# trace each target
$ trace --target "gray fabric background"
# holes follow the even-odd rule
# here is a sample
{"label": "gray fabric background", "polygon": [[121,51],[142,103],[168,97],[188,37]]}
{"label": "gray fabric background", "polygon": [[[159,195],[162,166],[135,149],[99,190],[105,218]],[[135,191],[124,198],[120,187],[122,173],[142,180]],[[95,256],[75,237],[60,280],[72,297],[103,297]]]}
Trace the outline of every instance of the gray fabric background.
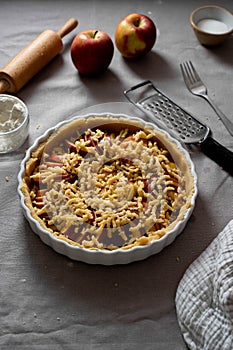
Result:
{"label": "gray fabric background", "polygon": [[[189,24],[189,15],[196,7],[213,2],[195,0],[185,1],[147,0],[126,1],[82,0],[52,1],[0,0],[0,67],[2,67],[26,45],[45,29],[58,30],[69,17],[77,17],[80,26],[63,39],[64,46],[63,52],[16,94],[27,104],[30,114],[30,133],[27,143],[18,151],[12,154],[0,156],[0,344],[1,350],[74,349],[126,350],[131,349],[186,350],[177,321],[174,304],[176,288],[187,267],[211,242],[233,216],[232,201],[233,186],[232,178],[197,149],[189,151],[197,171],[199,193],[194,212],[185,229],[175,242],[160,253],[142,261],[123,266],[96,266],[74,261],[58,254],[44,244],[31,230],[22,213],[17,192],[17,173],[26,148],[48,128],[83,111],[92,111],[138,113],[133,107],[128,105],[123,94],[125,89],[145,79],[150,79],[163,91],[184,108],[201,119],[210,126],[216,139],[233,151],[233,140],[206,101],[190,94],[185,87],[179,68],[180,62],[191,58],[209,88],[209,93],[218,105],[233,120],[233,77],[232,73],[233,55],[233,36],[220,47],[208,49],[199,44]],[[159,32],[153,51],[143,59],[133,62],[124,60],[116,49],[109,70],[102,76],[95,79],[80,77],[72,64],[69,51],[72,40],[78,32],[87,29],[99,29],[105,31],[113,38],[116,25],[122,17],[131,12],[139,12],[150,16],[156,24]],[[233,9],[232,0],[219,0],[213,3]]]}

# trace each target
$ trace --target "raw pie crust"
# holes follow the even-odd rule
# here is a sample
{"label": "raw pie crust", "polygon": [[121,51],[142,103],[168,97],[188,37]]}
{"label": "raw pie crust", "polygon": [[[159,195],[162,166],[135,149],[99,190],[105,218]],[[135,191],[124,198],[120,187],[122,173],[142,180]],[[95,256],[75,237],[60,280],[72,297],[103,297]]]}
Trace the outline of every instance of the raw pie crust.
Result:
{"label": "raw pie crust", "polygon": [[32,217],[36,219],[44,229],[53,233],[58,239],[65,240],[70,244],[91,249],[113,250],[118,249],[128,249],[138,245],[146,245],[152,240],[159,239],[175,227],[178,222],[183,219],[188,208],[194,191],[194,182],[189,165],[184,155],[178,148],[174,142],[170,141],[164,133],[156,130],[148,124],[145,125],[139,121],[123,117],[115,118],[110,116],[102,117],[94,116],[87,118],[80,118],[64,125],[55,131],[32,152],[31,157],[26,163],[25,172],[21,189],[25,197],[25,203],[30,209]]}

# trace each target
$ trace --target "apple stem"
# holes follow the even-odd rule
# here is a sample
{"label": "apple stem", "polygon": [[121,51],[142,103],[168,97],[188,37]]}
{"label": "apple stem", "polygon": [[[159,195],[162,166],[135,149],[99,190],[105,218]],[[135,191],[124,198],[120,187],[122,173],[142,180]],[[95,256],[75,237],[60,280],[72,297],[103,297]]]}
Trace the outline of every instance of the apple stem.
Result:
{"label": "apple stem", "polygon": [[93,38],[94,40],[98,32],[98,30],[97,29],[94,33]]}
{"label": "apple stem", "polygon": [[138,18],[136,18],[134,22],[134,25],[137,27],[139,27],[140,23],[140,19]]}

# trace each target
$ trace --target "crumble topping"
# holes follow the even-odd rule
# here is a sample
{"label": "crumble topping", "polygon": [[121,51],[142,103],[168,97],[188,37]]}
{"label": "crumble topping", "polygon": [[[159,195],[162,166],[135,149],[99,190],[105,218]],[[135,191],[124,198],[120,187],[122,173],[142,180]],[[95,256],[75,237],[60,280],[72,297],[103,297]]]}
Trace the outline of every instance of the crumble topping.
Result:
{"label": "crumble topping", "polygon": [[110,132],[104,128],[99,127],[88,129],[76,137],[68,137],[52,148],[44,148],[42,153],[31,170],[27,182],[31,205],[34,216],[41,222],[42,226],[61,239],[67,241],[71,244],[92,249],[98,249],[113,250],[119,248],[128,249],[135,245],[144,245],[155,239],[159,239],[166,233],[168,228],[177,220],[187,202],[187,198],[185,178],[175,163],[169,152],[157,139],[154,132],[141,130],[132,131],[125,128],[117,132]]}

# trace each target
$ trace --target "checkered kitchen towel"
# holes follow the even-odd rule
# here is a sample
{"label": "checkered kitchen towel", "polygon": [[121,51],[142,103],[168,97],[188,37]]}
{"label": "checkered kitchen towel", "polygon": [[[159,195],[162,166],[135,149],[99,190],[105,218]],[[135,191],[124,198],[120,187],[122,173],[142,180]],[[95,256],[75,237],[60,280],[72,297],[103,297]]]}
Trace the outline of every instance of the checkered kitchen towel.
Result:
{"label": "checkered kitchen towel", "polygon": [[185,341],[191,350],[233,350],[233,219],[197,259],[192,263],[186,271],[179,284],[176,295],[176,308],[178,321]]}

